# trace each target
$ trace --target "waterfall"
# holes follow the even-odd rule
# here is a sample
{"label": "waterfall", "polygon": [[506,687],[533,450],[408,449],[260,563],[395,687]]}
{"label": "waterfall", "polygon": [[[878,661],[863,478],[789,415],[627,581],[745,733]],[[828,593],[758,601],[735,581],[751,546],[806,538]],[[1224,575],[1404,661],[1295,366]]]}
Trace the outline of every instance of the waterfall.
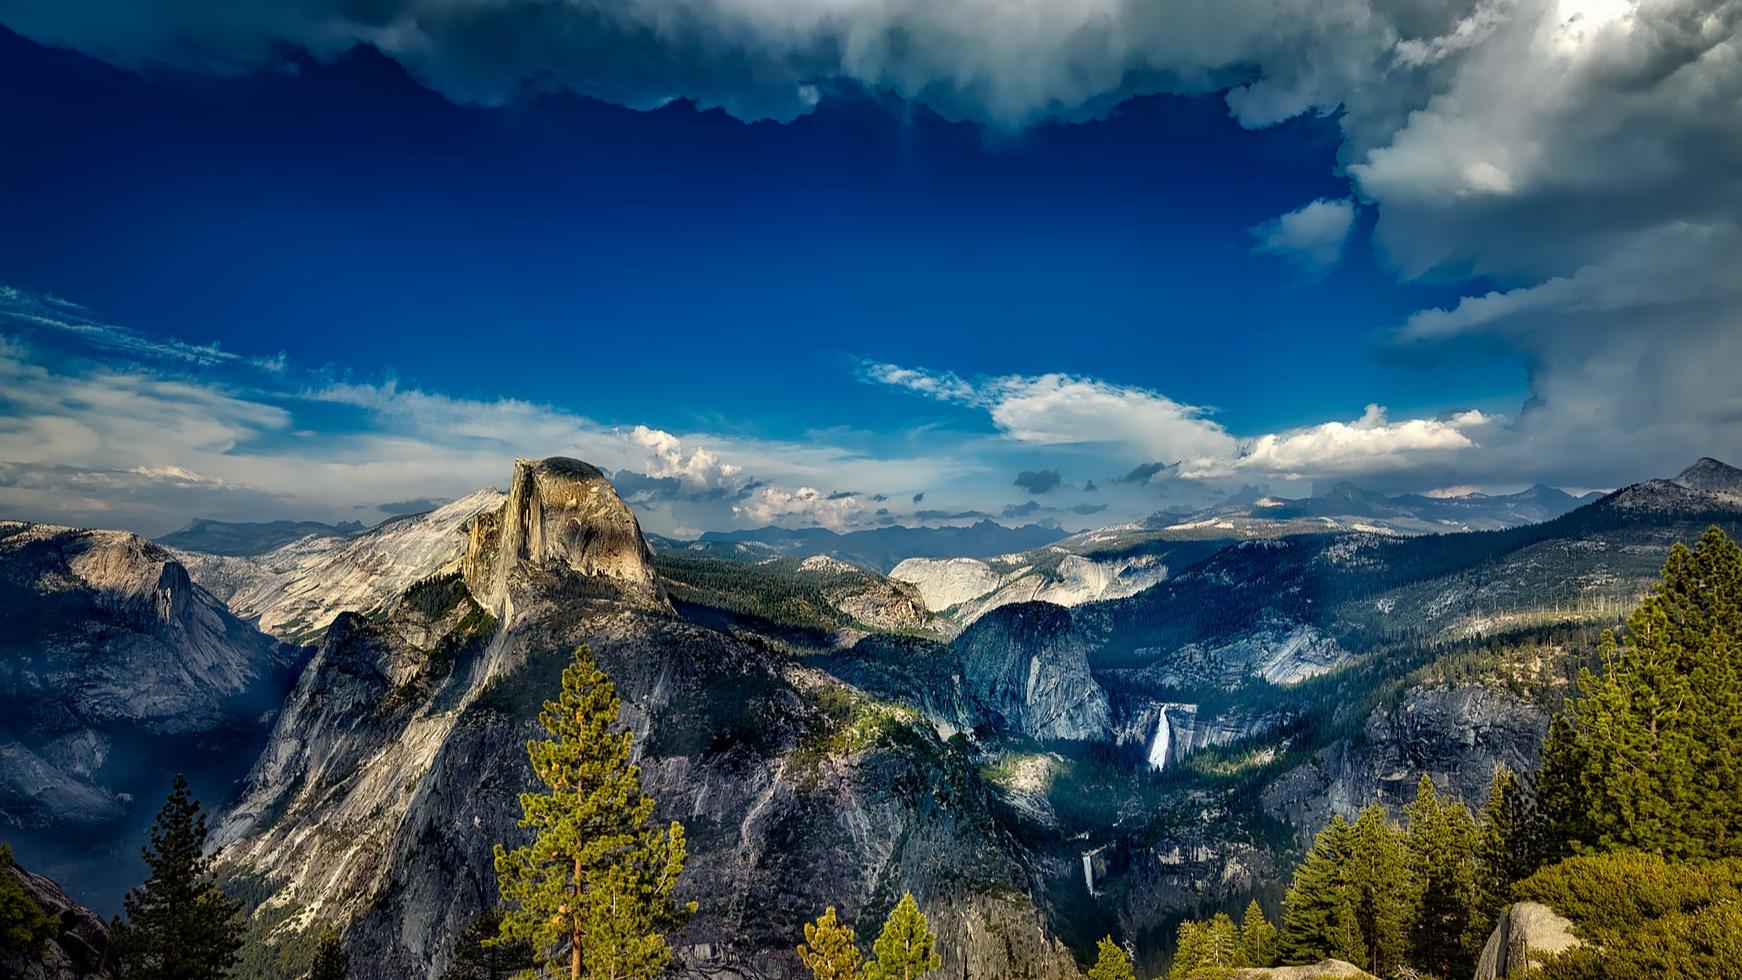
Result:
{"label": "waterfall", "polygon": [[1171,743],[1171,731],[1168,719],[1166,706],[1160,706],[1158,713],[1157,728],[1148,755],[1148,762],[1152,769],[1159,771],[1164,769],[1168,760]]}
{"label": "waterfall", "polygon": [[1085,884],[1089,893],[1092,897],[1097,894],[1094,886],[1093,867],[1093,859],[1094,851],[1085,851],[1082,855],[1082,865]]}

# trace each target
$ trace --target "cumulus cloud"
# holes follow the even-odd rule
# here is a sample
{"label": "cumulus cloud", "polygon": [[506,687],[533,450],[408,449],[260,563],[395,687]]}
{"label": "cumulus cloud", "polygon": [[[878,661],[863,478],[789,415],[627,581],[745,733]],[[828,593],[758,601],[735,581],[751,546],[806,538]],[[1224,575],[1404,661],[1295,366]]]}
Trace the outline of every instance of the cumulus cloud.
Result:
{"label": "cumulus cloud", "polygon": [[1062,477],[1059,471],[1055,470],[1027,470],[1019,472],[1013,482],[1014,485],[1023,489],[1031,495],[1042,495],[1057,489],[1062,483]]}
{"label": "cumulus cloud", "polygon": [[1111,444],[1136,447],[1148,455],[1207,455],[1232,451],[1236,442],[1219,424],[1207,418],[1207,409],[1184,404],[1147,389],[1057,373],[1034,376],[1001,376],[970,384],[955,374],[867,362],[859,375],[868,382],[895,386],[941,401],[985,409],[995,427],[1012,440],[1031,445]]}
{"label": "cumulus cloud", "polygon": [[1183,463],[1179,471],[1184,478],[1228,477],[1238,473],[1257,473],[1287,479],[1369,475],[1418,468],[1426,461],[1443,460],[1479,447],[1472,434],[1497,424],[1495,420],[1477,411],[1460,412],[1442,419],[1412,419],[1390,422],[1383,407],[1370,403],[1360,418],[1348,423],[1335,421],[1281,433],[1267,434],[1250,441],[1238,455],[1228,458],[1204,458]]}
{"label": "cumulus cloud", "polygon": [[1354,224],[1354,203],[1350,200],[1318,199],[1253,228],[1256,251],[1281,256],[1306,273],[1319,273],[1327,270],[1338,262]]}

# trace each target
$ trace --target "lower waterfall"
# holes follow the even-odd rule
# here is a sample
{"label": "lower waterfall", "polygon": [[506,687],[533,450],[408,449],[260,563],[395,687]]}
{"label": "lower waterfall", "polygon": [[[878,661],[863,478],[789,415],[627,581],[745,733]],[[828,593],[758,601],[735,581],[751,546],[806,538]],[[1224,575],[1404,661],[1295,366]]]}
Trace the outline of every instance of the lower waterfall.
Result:
{"label": "lower waterfall", "polygon": [[1157,727],[1148,755],[1148,762],[1152,769],[1159,771],[1164,769],[1167,762],[1171,744],[1171,731],[1167,716],[1166,706],[1159,707]]}

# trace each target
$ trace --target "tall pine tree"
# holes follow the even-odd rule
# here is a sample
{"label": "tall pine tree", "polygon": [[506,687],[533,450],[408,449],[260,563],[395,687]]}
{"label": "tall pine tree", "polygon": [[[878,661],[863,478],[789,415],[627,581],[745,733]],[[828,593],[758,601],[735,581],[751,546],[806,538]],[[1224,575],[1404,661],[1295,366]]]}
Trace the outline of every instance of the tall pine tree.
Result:
{"label": "tall pine tree", "polygon": [[852,927],[838,921],[834,906],[829,906],[817,920],[804,926],[805,943],[798,947],[797,951],[801,961],[817,980],[857,980],[861,967],[861,956]]}
{"label": "tall pine tree", "polygon": [[1601,648],[1601,671],[1581,673],[1578,695],[1554,721],[1543,747],[1539,797],[1550,827],[1551,858],[1567,853],[1626,848],[1679,858],[1742,856],[1742,549],[1714,525],[1691,550],[1678,544],[1667,559],[1659,586],[1630,617],[1620,641],[1606,633]]}
{"label": "tall pine tree", "polygon": [[1243,914],[1241,925],[1240,940],[1244,965],[1252,967],[1269,967],[1275,964],[1278,955],[1280,938],[1277,928],[1267,919],[1257,901],[1253,899],[1248,904]]}
{"label": "tall pine tree", "polygon": [[1135,980],[1134,967],[1125,950],[1113,941],[1110,935],[1100,940],[1097,946],[1097,960],[1087,973],[1087,980]]}
{"label": "tall pine tree", "polygon": [[929,930],[926,918],[910,892],[905,894],[888,916],[880,934],[873,946],[873,960],[865,965],[865,980],[916,980],[937,969],[942,961],[936,950],[936,936]]}
{"label": "tall pine tree", "polygon": [[1511,899],[1511,887],[1542,866],[1541,821],[1528,788],[1510,768],[1501,765],[1496,771],[1490,787],[1489,796],[1478,818],[1476,850],[1482,917],[1492,920]]}
{"label": "tall pine tree", "polygon": [[211,859],[204,854],[208,823],[199,803],[191,797],[186,779],[179,773],[150,833],[150,845],[141,850],[149,871],[147,880],[124,898],[124,919],[117,919],[111,933],[111,957],[122,980],[217,980],[227,974],[236,961],[241,944],[240,904],[220,890],[211,877]]}
{"label": "tall pine tree", "polygon": [[642,789],[639,767],[631,763],[634,734],[618,727],[621,705],[610,679],[594,664],[589,648],[581,646],[564,672],[559,699],[545,702],[539,721],[551,738],[527,744],[533,772],[549,791],[521,794],[522,826],[536,832],[532,843],[510,851],[497,844],[495,862],[500,892],[507,906],[501,925],[503,939],[530,941],[546,970],[602,980],[640,980],[664,973],[672,957],[664,934],[682,926],[695,907],[677,903],[672,894],[687,857],[682,826],[674,821],[666,829],[651,824],[654,802]]}
{"label": "tall pine tree", "polygon": [[1297,868],[1285,898],[1280,957],[1283,962],[1297,964],[1313,963],[1330,956],[1358,963],[1365,959],[1365,945],[1344,878],[1350,853],[1352,828],[1339,814],[1316,837],[1310,850]]}
{"label": "tall pine tree", "polygon": [[1375,975],[1390,975],[1404,960],[1414,908],[1414,888],[1406,846],[1401,833],[1392,825],[1379,803],[1370,803],[1351,826],[1343,884],[1361,933],[1364,955],[1361,964]]}
{"label": "tall pine tree", "polygon": [[1421,776],[1415,800],[1406,807],[1409,860],[1418,897],[1411,934],[1411,965],[1440,977],[1471,973],[1474,956],[1486,934],[1487,923],[1481,912],[1481,896],[1476,856],[1477,830],[1474,818],[1460,801],[1440,798],[1427,775]]}

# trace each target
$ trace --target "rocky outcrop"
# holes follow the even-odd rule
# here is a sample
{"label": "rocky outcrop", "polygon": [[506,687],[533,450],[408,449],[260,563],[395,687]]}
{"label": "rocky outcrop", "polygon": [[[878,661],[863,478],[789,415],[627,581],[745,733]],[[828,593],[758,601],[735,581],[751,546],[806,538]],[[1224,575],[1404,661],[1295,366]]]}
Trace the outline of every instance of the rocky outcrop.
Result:
{"label": "rocky outcrop", "polygon": [[[223,729],[246,737],[249,731],[265,734],[261,714],[272,709],[286,688],[295,653],[241,623],[191,578],[167,550],[129,533],[4,522],[0,524],[0,612],[8,623],[0,638],[0,708],[6,721],[0,736],[0,823],[27,829],[100,825],[124,815],[144,765],[113,772],[104,766],[118,740],[137,759],[154,744]],[[207,737],[210,748],[234,749]]]}
{"label": "rocky outcrop", "polygon": [[1105,738],[1111,729],[1111,712],[1107,695],[1090,673],[1086,646],[1076,637],[1068,611],[1046,603],[1032,603],[1000,609],[959,636],[951,646],[957,660],[965,716],[962,727],[987,726],[1043,739],[1083,740]]}
{"label": "rocky outcrop", "polygon": [[[571,584],[591,589],[603,585],[620,590],[625,597],[665,605],[665,597],[654,568],[653,554],[643,538],[637,521],[599,469],[577,460],[555,457],[546,460],[517,460],[507,499],[499,510],[481,514],[472,521],[461,570],[473,594],[491,612],[504,620],[513,618],[512,590],[520,577],[558,575],[571,579]],[[548,587],[549,582],[527,583],[531,587]]]}
{"label": "rocky outcrop", "polygon": [[1378,980],[1373,975],[1346,961],[1335,959],[1325,959],[1315,964],[1307,965],[1263,968],[1245,968],[1234,970],[1231,975],[1232,980]]}
{"label": "rocky outcrop", "polygon": [[241,557],[185,551],[175,552],[197,582],[227,604],[232,612],[270,634],[293,642],[312,642],[342,611],[365,613],[380,609],[420,580],[458,568],[468,542],[467,527],[477,515],[501,508],[505,498],[499,490],[483,489],[425,513],[396,518],[351,536],[309,534],[258,555]]}
{"label": "rocky outcrop", "polygon": [[1019,602],[1042,601],[1069,607],[1085,603],[1131,596],[1166,579],[1169,568],[1159,555],[1139,554],[1103,558],[1058,552],[1055,548],[1033,553],[988,560],[965,558],[909,558],[891,570],[890,578],[912,583],[924,597],[929,611],[946,614],[948,619],[962,627],[970,624],[994,609]]}
{"label": "rocky outcrop", "polygon": [[1474,980],[1496,980],[1523,975],[1538,969],[1543,958],[1581,945],[1581,941],[1574,935],[1572,923],[1548,907],[1534,902],[1520,902],[1507,907],[1481,952]]}
{"label": "rocky outcrop", "polygon": [[20,868],[0,851],[0,873],[19,885],[27,897],[55,920],[55,931],[38,952],[9,950],[0,944],[0,976],[17,980],[97,980],[111,975],[102,967],[108,943],[108,931],[103,919],[95,913],[73,902],[53,880]]}

